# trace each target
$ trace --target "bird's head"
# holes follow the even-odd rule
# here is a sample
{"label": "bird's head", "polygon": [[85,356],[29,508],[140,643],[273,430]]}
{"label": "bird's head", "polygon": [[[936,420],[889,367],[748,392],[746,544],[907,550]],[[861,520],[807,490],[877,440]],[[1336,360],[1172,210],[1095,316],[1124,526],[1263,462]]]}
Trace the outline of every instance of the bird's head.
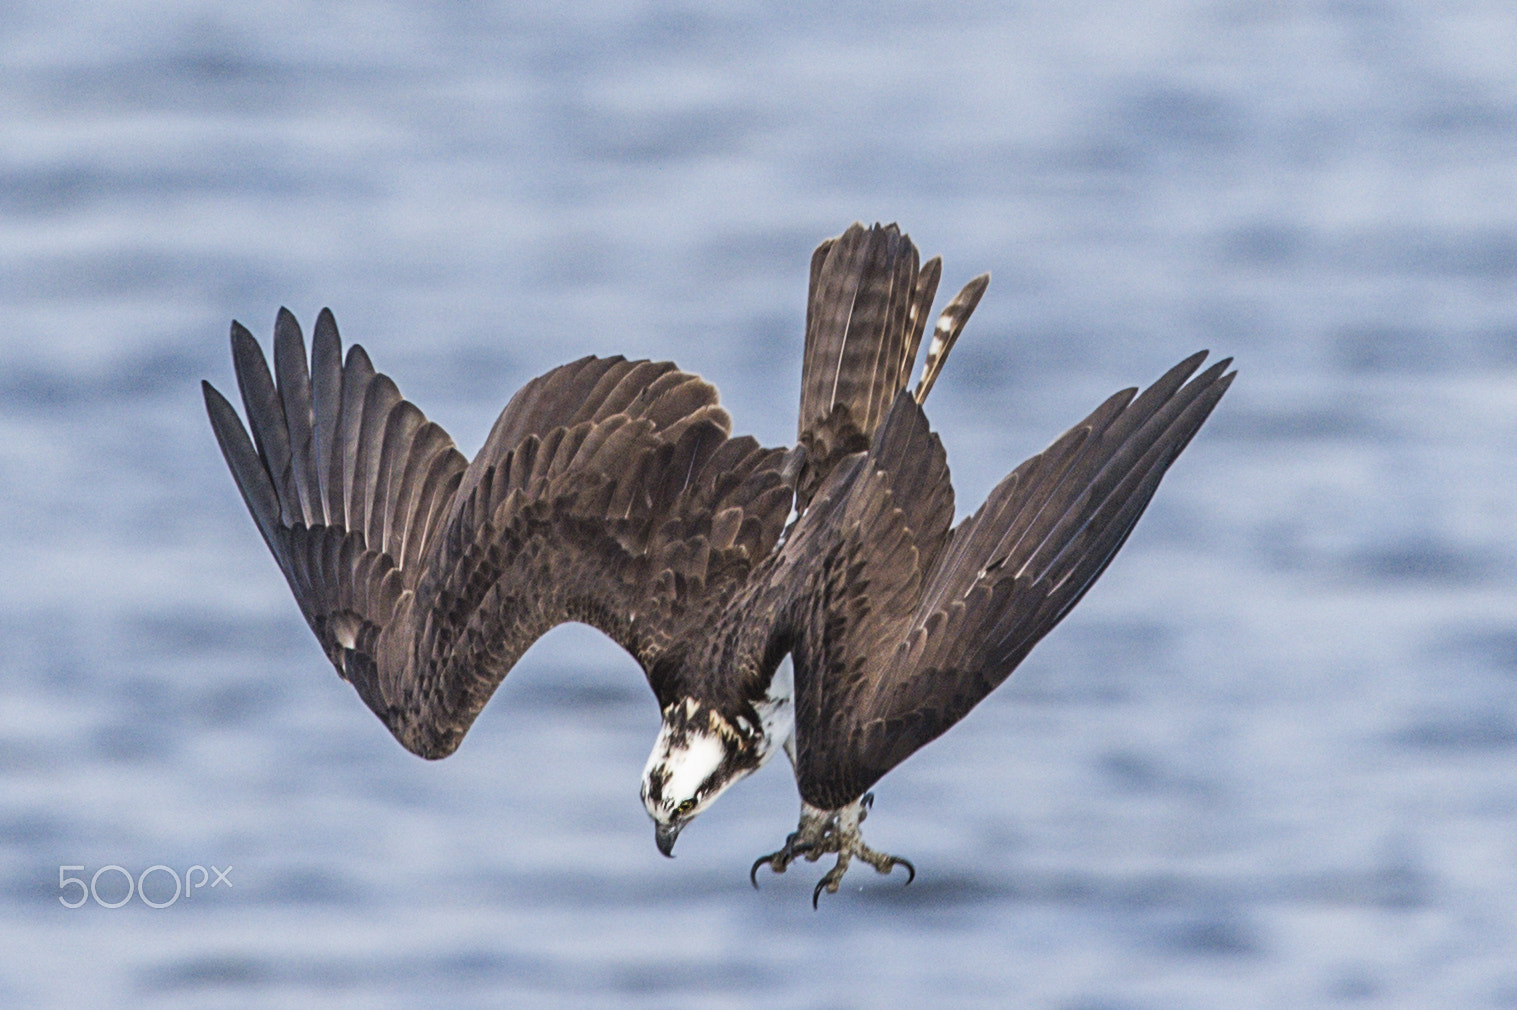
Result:
{"label": "bird's head", "polygon": [[654,821],[656,846],[663,855],[672,857],[673,845],[680,831],[731,785],[756,769],[754,741],[732,727],[720,714],[686,698],[664,709],[662,724],[643,775],[642,798],[650,818]]}

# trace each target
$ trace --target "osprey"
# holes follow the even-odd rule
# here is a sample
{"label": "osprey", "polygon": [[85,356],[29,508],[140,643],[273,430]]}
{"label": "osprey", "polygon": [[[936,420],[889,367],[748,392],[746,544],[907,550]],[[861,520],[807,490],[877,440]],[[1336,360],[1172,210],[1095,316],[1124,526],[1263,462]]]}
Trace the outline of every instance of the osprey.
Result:
{"label": "osprey", "polygon": [[1125,540],[1166,472],[1232,382],[1226,359],[1196,374],[1207,352],[1188,357],[1142,393],[1124,389],[1008,476],[957,526],[945,453],[921,408],[989,278],[974,278],[941,312],[915,389],[907,389],[941,273],[896,226],[853,227],[817,248],[811,262],[797,445],[787,450],[732,435],[714,386],[669,364],[587,356],[531,380],[510,400],[472,462],[353,344],[344,358],[333,314],[323,309],[315,324],[309,363],[299,323],[284,309],[275,322],[272,373],[255,338],[234,321],[230,342],[248,430],[223,395],[203,383],[210,422],[239,490],[329,660],[406,749],[431,760],[451,754],[507,672],[534,640],[564,621],[595,626],[639,661],[663,715],[640,789],[659,851],[669,856],[679,833],[729,787],[785,750],[802,799],[798,829],[749,872],[837,855],[812,894],[834,893],[854,857],[885,873],[910,862],[866,847],[860,832],[877,779],[959,720],[1001,682],[1091,587]]}

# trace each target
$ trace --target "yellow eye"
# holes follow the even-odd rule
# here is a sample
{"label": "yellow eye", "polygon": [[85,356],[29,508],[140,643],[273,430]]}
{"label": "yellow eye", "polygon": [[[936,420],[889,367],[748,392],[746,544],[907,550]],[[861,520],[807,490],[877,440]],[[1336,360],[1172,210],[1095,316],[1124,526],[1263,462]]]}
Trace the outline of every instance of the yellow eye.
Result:
{"label": "yellow eye", "polygon": [[696,807],[696,802],[693,798],[682,801],[677,807],[675,811],[676,816],[682,817],[687,815]]}

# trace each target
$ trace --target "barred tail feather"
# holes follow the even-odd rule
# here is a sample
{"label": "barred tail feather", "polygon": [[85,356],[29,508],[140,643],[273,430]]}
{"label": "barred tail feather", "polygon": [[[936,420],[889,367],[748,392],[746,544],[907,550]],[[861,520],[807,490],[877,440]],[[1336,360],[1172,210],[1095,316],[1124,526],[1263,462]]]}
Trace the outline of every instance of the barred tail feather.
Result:
{"label": "barred tail feather", "polygon": [[[796,481],[802,507],[843,457],[867,449],[876,430],[883,424],[899,391],[906,389],[918,355],[941,274],[941,260],[935,257],[921,264],[916,246],[893,224],[868,228],[856,223],[843,234],[820,244],[812,258],[797,440],[804,451],[804,466],[798,466]],[[983,290],[989,277],[976,278],[949,306],[936,328],[930,385]],[[926,391],[919,385],[919,403]]]}
{"label": "barred tail feather", "polygon": [[988,286],[991,275],[987,272],[972,279],[945,308],[939,318],[924,364],[923,374],[913,394],[919,404],[925,401],[957,339]]}

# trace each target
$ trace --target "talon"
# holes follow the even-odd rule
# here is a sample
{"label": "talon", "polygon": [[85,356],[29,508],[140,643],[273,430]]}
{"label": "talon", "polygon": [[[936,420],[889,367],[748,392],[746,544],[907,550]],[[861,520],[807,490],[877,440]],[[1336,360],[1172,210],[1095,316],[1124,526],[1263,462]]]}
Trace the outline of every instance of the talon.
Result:
{"label": "talon", "polygon": [[[793,834],[784,848],[762,857],[755,861],[750,870],[750,880],[755,890],[760,889],[757,880],[757,870],[767,863],[774,874],[783,874],[796,857],[810,853],[816,847],[810,842],[795,843]],[[812,855],[807,857],[814,861],[818,856]]]}
{"label": "talon", "polygon": [[836,894],[852,860],[858,859],[869,864],[880,874],[889,875],[898,864],[906,869],[908,876],[904,886],[913,882],[916,875],[915,867],[909,860],[871,849],[864,842],[858,827],[873,803],[873,792],[863,795],[851,805],[835,810],[822,810],[803,803],[802,818],[798,829],[788,837],[781,850],[757,860],[750,869],[750,881],[757,890],[757,871],[766,862],[775,873],[782,873],[797,859],[803,857],[814,863],[826,854],[837,854],[837,861],[816,884],[812,896],[813,909],[819,909],[821,893]]}

